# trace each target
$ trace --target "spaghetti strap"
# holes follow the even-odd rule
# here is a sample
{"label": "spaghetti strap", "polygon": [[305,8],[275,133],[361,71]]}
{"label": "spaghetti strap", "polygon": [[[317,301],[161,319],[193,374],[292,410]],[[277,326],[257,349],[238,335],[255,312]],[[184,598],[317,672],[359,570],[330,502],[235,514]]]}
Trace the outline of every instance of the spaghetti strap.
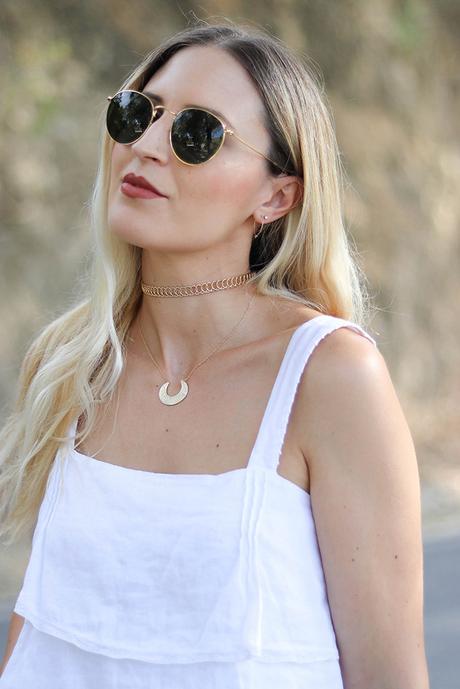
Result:
{"label": "spaghetti strap", "polygon": [[65,439],[60,446],[59,450],[59,454],[61,458],[65,460],[69,457],[71,453],[75,448],[76,436],[76,432],[79,418],[78,414],[68,425],[65,435]]}
{"label": "spaghetti strap", "polygon": [[250,461],[251,465],[276,471],[278,464],[289,419],[299,381],[307,363],[314,349],[324,337],[338,328],[347,327],[351,328],[368,339],[377,347],[377,342],[359,325],[351,321],[324,314],[304,323],[296,329],[288,345],[267,405]]}
{"label": "spaghetti strap", "polygon": [[74,448],[76,436],[77,427],[79,418],[78,414],[77,417],[72,420],[68,427],[66,441],[66,445],[68,444],[70,448]]}

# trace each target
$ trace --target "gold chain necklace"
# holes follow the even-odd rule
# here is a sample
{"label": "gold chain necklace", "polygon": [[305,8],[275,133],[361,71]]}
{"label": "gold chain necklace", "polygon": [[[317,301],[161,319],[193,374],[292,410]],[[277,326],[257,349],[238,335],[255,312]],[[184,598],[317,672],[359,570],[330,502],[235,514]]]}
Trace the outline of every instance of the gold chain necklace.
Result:
{"label": "gold chain necklace", "polygon": [[218,280],[211,281],[204,283],[193,285],[158,286],[148,285],[141,281],[141,288],[144,294],[149,296],[164,297],[171,297],[192,296],[206,294],[213,291],[226,289],[236,287],[242,285],[256,273],[249,271],[247,273]]}
{"label": "gold chain necklace", "polygon": [[[246,314],[256,294],[255,292],[249,301],[249,302],[242,316],[230,332],[211,352],[207,357],[193,367],[187,376],[183,379],[181,379],[181,389],[174,395],[169,395],[167,391],[171,381],[167,381],[161,385],[159,392],[159,398],[162,403],[166,405],[175,405],[181,402],[187,396],[189,388],[187,381],[195,370],[204,363],[217,351],[222,347],[235,331],[242,321]],[[139,329],[142,340],[147,351],[152,361],[162,374],[164,378],[168,378],[154,358],[144,338],[139,317]]]}

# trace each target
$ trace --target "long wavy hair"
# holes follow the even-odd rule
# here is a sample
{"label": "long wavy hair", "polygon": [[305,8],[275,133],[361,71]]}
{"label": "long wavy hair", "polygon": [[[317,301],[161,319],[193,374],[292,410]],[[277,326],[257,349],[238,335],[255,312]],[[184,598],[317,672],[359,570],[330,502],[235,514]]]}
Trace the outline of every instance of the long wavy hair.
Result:
{"label": "long wavy hair", "polygon": [[[278,38],[259,28],[234,23],[229,20],[212,24],[199,20],[167,39],[146,56],[121,87],[141,90],[153,74],[178,51],[193,45],[214,45],[229,53],[244,67],[256,87],[265,107],[265,125],[271,137],[270,158],[303,180],[302,201],[286,215],[265,226],[264,232],[254,241],[250,251],[249,265],[257,273],[251,280],[260,294],[284,297],[309,306],[323,313],[347,319],[366,327],[370,309],[365,277],[358,263],[358,255],[347,234],[342,215],[344,177],[331,114],[321,80],[308,57],[296,54]],[[140,270],[142,249],[119,240],[107,227],[108,196],[112,142],[102,126],[100,160],[90,203],[92,246],[89,268],[81,281],[84,298],[72,308],[43,328],[28,347],[19,374],[16,402],[0,433],[0,540],[7,546],[22,534],[32,535],[50,471],[57,451],[67,439],[69,425],[82,413],[85,421],[75,438],[84,439],[90,433],[96,417],[96,407],[111,398],[125,361],[125,338],[141,303]],[[267,161],[270,174],[279,175],[279,169]]]}

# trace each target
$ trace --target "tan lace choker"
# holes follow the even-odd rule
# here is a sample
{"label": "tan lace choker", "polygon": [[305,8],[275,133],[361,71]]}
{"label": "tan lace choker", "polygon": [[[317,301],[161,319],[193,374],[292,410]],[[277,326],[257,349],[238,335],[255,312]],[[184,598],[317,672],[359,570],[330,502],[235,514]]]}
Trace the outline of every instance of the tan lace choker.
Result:
{"label": "tan lace choker", "polygon": [[143,293],[149,296],[160,297],[172,297],[191,296],[205,294],[218,290],[222,290],[239,286],[243,284],[257,273],[251,271],[244,274],[218,280],[211,281],[199,284],[191,285],[159,286],[148,285],[141,281],[141,286]]}

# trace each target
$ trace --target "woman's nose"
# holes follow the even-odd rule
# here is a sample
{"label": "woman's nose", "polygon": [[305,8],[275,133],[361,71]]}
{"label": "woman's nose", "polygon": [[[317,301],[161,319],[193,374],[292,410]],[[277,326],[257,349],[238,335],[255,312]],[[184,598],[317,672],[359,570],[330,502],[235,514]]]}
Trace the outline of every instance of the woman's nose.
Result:
{"label": "woman's nose", "polygon": [[153,120],[141,137],[131,145],[133,152],[140,157],[153,157],[163,162],[167,161],[171,151],[169,140],[169,133],[171,126],[171,120],[172,116],[166,110],[161,110],[156,112]]}

